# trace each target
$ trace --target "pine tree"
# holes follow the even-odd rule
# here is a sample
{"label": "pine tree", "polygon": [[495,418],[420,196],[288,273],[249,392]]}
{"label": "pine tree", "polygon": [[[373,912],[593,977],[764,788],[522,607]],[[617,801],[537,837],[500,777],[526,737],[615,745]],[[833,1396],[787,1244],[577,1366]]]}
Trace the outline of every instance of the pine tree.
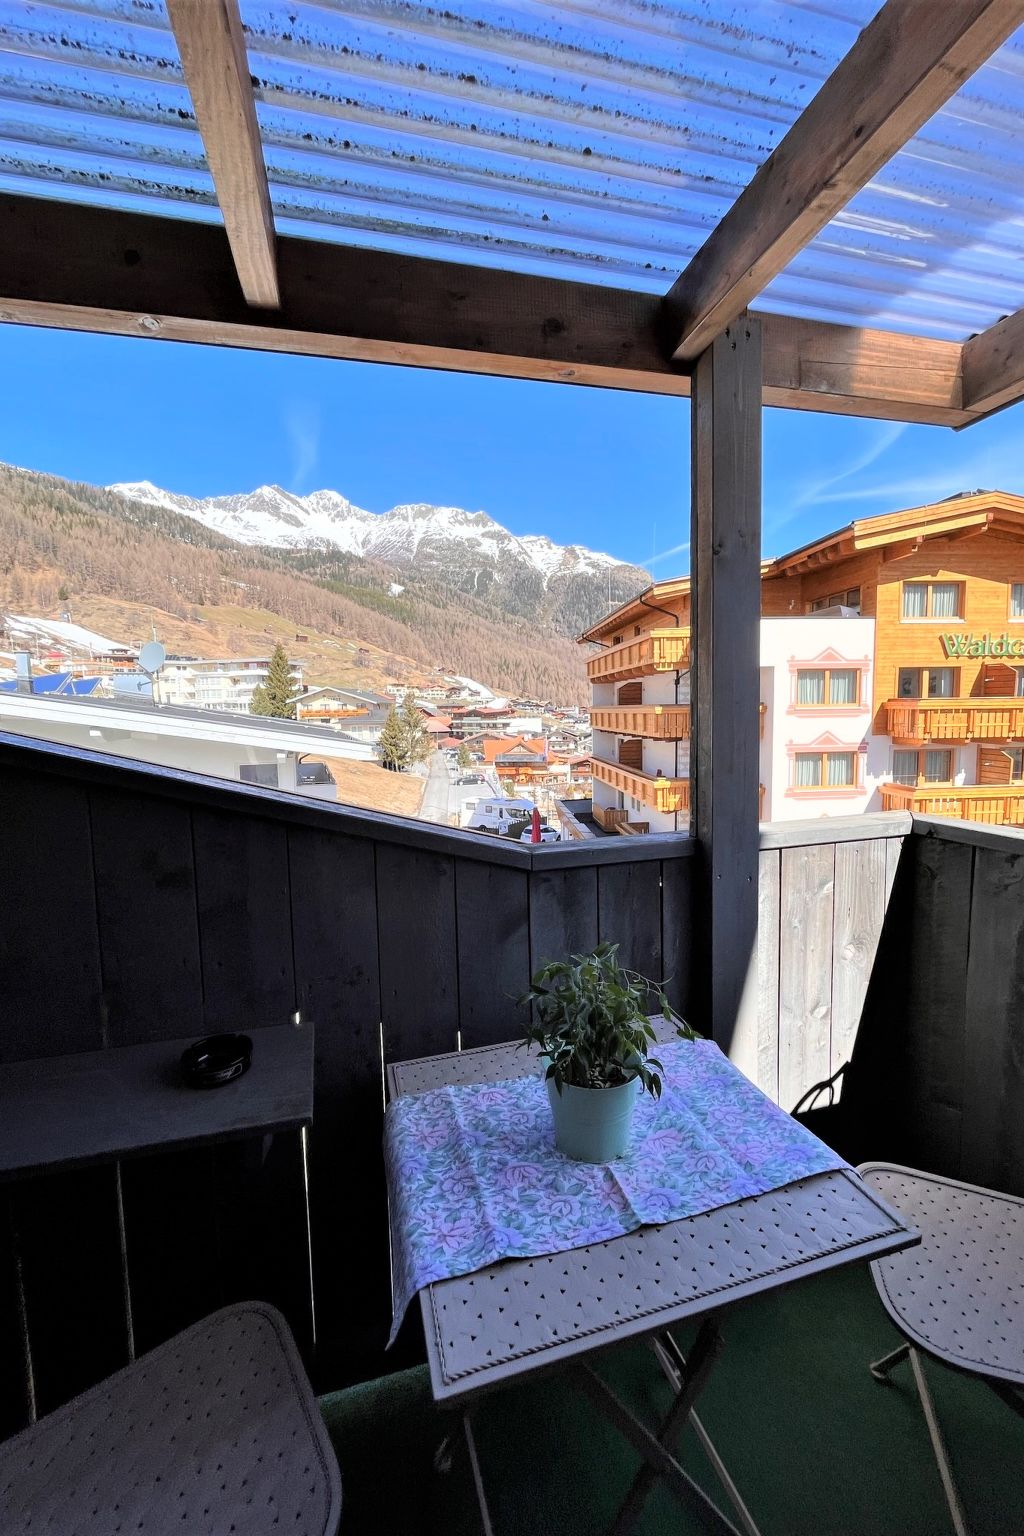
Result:
{"label": "pine tree", "polygon": [[410,765],[424,761],[429,755],[432,749],[430,740],[425,728],[422,716],[411,693],[406,693],[402,707],[401,722],[405,732],[406,746],[405,764]]}
{"label": "pine tree", "polygon": [[250,713],[284,719],[293,719],[295,715],[295,704],[294,700],[295,682],[288,659],[283,647],[278,643],[274,648],[266,679],[258,685],[254,691],[250,704]]}
{"label": "pine tree", "polygon": [[407,741],[405,728],[396,706],[393,704],[378,740],[376,749],[382,766],[393,771],[403,771],[407,763],[406,749]]}
{"label": "pine tree", "polygon": [[457,752],[456,758],[457,766],[460,772],[464,772],[471,766],[472,758],[470,753],[464,742],[460,742]]}

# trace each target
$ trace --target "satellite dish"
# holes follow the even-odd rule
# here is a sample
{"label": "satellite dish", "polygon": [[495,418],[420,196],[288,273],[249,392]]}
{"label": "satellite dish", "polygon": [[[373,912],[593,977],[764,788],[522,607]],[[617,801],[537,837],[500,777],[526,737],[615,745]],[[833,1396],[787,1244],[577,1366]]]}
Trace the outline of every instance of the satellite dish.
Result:
{"label": "satellite dish", "polygon": [[143,671],[152,676],[161,668],[166,659],[166,649],[160,642],[152,641],[142,646],[139,656],[139,664]]}

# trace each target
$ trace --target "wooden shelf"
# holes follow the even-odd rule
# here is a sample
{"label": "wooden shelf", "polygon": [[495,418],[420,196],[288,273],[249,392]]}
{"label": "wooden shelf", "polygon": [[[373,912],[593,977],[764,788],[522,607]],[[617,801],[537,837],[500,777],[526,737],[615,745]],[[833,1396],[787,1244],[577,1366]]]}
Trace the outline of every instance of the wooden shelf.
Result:
{"label": "wooden shelf", "polygon": [[308,1025],[252,1029],[253,1052],[250,1070],[236,1081],[216,1088],[196,1089],[183,1084],[178,1059],[192,1038],[16,1062],[0,1067],[0,1181],[173,1148],[187,1147],[294,1129],[311,1123],[313,1108],[313,1027]]}

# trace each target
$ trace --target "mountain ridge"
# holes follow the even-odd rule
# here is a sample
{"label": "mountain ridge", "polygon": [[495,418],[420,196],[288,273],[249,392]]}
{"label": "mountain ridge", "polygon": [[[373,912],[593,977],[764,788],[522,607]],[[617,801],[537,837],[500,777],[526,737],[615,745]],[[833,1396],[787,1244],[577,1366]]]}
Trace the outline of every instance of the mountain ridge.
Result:
{"label": "mountain ridge", "polygon": [[401,503],[380,514],[361,508],[338,491],[325,487],[301,496],[275,484],[259,485],[253,491],[198,498],[167,490],[147,480],[136,482],[115,482],[105,489],[127,500],[140,501],[194,518],[205,526],[239,542],[286,549],[334,547],[347,554],[399,563],[422,556],[436,563],[449,553],[439,545],[458,543],[471,558],[475,552],[483,562],[499,566],[510,558],[523,560],[539,574],[546,588],[556,576],[622,571],[647,575],[642,569],[581,544],[560,545],[543,534],[516,535],[484,511],[425,502]]}
{"label": "mountain ridge", "polygon": [[367,684],[444,673],[477,677],[499,694],[582,704],[587,694],[582,656],[574,637],[612,604],[632,596],[649,578],[637,568],[615,564],[597,571],[563,566],[563,548],[543,541],[548,578],[512,544],[506,558],[482,559],[474,541],[418,547],[413,558],[358,556],[331,546],[274,547],[236,540],[187,514],[154,485],[140,499],[11,465],[0,465],[0,607],[54,617],[67,605],[77,614],[93,608],[98,622],[118,599],[132,605],[133,624],[180,636],[176,645],[212,655],[228,637],[227,655],[243,655],[277,640],[294,641],[310,680]]}

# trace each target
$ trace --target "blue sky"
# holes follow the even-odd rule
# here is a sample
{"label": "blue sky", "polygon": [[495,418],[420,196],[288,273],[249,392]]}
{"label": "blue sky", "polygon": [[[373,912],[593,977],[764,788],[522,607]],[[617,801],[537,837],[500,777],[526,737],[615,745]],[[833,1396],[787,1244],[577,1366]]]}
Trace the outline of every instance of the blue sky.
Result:
{"label": "blue sky", "polygon": [[[545,533],[559,542],[580,542],[647,566],[660,578],[688,569],[689,402],[635,394],[0,325],[0,460],[95,483],[143,479],[196,496],[242,491],[270,481],[300,493],[329,485],[373,512],[402,502],[427,501],[485,510],[516,533]],[[1024,492],[1024,405],[961,432],[770,409],[764,415],[764,553],[777,554],[850,520],[981,487]]]}

